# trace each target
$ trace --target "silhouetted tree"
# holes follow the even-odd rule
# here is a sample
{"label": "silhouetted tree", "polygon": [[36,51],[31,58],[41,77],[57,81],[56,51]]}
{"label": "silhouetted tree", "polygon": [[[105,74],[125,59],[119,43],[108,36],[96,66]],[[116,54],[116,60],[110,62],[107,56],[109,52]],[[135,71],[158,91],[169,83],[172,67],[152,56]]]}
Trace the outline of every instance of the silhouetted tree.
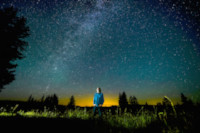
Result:
{"label": "silhouetted tree", "polygon": [[48,96],[47,96],[44,101],[44,105],[48,107],[48,108],[52,110],[53,109],[57,107],[58,103],[58,98],[56,94]]}
{"label": "silhouetted tree", "polygon": [[182,104],[183,104],[187,103],[187,99],[188,100],[186,96],[182,93],[181,94],[181,100]]}
{"label": "silhouetted tree", "polygon": [[68,104],[67,107],[71,109],[75,109],[75,99],[73,95],[72,95]]}
{"label": "silhouetted tree", "polygon": [[181,94],[181,99],[182,105],[186,112],[186,110],[189,110],[187,111],[192,110],[194,104],[193,104],[192,100],[188,98],[182,93]]}
{"label": "silhouetted tree", "polygon": [[31,95],[30,95],[27,101],[28,104],[26,109],[31,110],[32,109],[36,109],[38,104],[38,101]]}
{"label": "silhouetted tree", "polygon": [[156,106],[162,106],[161,102],[158,102]]}
{"label": "silhouetted tree", "polygon": [[54,94],[53,97],[53,105],[56,105],[57,107],[58,103],[58,98],[56,94]]}
{"label": "silhouetted tree", "polygon": [[31,96],[33,95],[30,95],[27,101],[30,103],[35,101],[33,97]]}
{"label": "silhouetted tree", "polygon": [[138,102],[136,97],[134,96],[130,96],[129,99],[129,104],[132,106],[138,105]]}
{"label": "silhouetted tree", "polygon": [[40,101],[42,103],[44,103],[45,97],[44,95],[43,95]]}
{"label": "silhouetted tree", "polygon": [[158,112],[162,112],[163,111],[163,107],[161,102],[159,102],[156,104],[157,110]]}
{"label": "silhouetted tree", "polygon": [[122,114],[124,112],[125,108],[129,107],[128,106],[128,103],[126,93],[124,92],[121,94],[119,94],[119,105],[122,111]]}
{"label": "silhouetted tree", "polygon": [[137,108],[138,110],[138,105],[139,105],[136,97],[134,96],[130,96],[129,99],[129,106],[128,111],[134,113],[136,113]]}
{"label": "silhouetted tree", "polygon": [[15,78],[15,70],[17,66],[17,64],[13,62],[18,59],[22,59],[24,57],[22,53],[25,49],[25,45],[26,46],[29,44],[23,39],[26,38],[28,35],[29,37],[29,28],[30,27],[26,26],[26,19],[23,17],[21,17],[17,16],[17,9],[12,8],[14,7],[10,7],[8,8],[0,9],[0,56],[0,92],[4,87],[4,86],[8,84],[14,80]]}

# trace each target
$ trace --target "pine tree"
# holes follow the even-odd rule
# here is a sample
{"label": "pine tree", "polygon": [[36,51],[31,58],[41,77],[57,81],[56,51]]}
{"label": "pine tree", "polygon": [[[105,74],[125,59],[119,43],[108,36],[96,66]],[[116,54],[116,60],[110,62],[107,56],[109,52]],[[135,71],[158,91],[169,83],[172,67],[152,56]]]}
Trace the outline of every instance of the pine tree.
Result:
{"label": "pine tree", "polygon": [[67,107],[71,109],[75,109],[75,99],[73,95],[72,95],[68,104]]}
{"label": "pine tree", "polygon": [[28,35],[29,37],[29,28],[30,27],[26,26],[26,19],[23,17],[18,17],[17,14],[17,9],[12,8],[14,7],[8,7],[10,8],[0,9],[0,56],[0,91],[5,88],[3,87],[8,84],[14,80],[15,78],[15,70],[18,64],[14,63],[15,60],[24,58],[23,54],[22,53],[25,49],[25,47],[29,44],[24,40]]}
{"label": "pine tree", "polygon": [[128,103],[126,93],[124,92],[121,94],[119,94],[119,105],[122,110],[122,114],[124,112],[125,108],[129,107],[128,106]]}
{"label": "pine tree", "polygon": [[129,99],[129,103],[131,106],[138,105],[138,102],[136,97],[134,96],[130,96]]}

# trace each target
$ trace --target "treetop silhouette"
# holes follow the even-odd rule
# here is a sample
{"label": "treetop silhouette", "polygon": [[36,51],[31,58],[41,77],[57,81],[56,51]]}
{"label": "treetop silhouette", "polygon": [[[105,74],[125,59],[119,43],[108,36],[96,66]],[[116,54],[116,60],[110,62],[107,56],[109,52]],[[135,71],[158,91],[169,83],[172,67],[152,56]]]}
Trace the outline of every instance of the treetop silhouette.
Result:
{"label": "treetop silhouette", "polygon": [[126,93],[124,92],[121,94],[120,92],[119,97],[119,106],[121,107],[122,111],[123,113],[125,109],[126,108],[128,107],[128,103]]}
{"label": "treetop silhouette", "polygon": [[6,85],[13,81],[15,78],[15,70],[18,64],[14,63],[15,60],[24,58],[23,53],[22,53],[25,49],[26,46],[28,46],[28,41],[27,43],[24,39],[29,36],[29,28],[26,24],[26,18],[17,16],[17,14],[18,10],[13,8],[14,7],[7,7],[9,8],[0,9],[0,44],[0,91],[4,88],[5,84]]}
{"label": "treetop silhouette", "polygon": [[70,100],[67,106],[67,107],[71,109],[75,109],[75,99],[73,95],[70,97]]}

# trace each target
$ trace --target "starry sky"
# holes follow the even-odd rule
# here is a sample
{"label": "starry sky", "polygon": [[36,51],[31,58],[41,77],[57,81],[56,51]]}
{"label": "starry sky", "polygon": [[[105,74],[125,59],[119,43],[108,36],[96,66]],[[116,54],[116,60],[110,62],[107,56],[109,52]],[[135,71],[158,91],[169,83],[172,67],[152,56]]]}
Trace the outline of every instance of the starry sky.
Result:
{"label": "starry sky", "polygon": [[91,106],[93,102],[93,96],[97,87],[101,87],[104,94],[105,102],[104,106],[117,105],[119,93],[125,91],[128,97],[131,95],[135,95],[141,104],[145,103],[154,104],[161,101],[165,95],[174,100],[174,102],[180,102],[180,94],[181,92],[195,101],[200,101],[200,25],[200,3],[196,0],[112,0],[0,0],[0,8],[13,6],[19,9],[18,15],[23,16],[27,18],[27,24],[31,29],[30,36],[25,40],[30,44],[24,52],[25,58],[17,61],[18,66],[16,70],[16,80],[5,87],[0,94],[0,99],[27,99],[31,95],[36,98],[40,98],[44,95],[57,94],[60,100],[60,104],[67,104],[68,100],[71,95],[75,95],[76,105],[83,106]]}

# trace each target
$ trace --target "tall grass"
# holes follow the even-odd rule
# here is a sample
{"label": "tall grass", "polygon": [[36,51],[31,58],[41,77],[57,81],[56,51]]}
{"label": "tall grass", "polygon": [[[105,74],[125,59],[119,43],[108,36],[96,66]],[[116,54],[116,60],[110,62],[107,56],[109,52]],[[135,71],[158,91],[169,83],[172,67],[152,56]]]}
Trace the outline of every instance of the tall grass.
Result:
{"label": "tall grass", "polygon": [[119,115],[110,115],[112,114],[106,115],[104,119],[107,120],[108,123],[113,126],[118,127],[122,127],[130,129],[132,128],[136,129],[139,128],[143,128],[148,127],[146,126],[157,119],[157,117],[156,113],[153,113],[149,111],[145,110],[144,111],[142,107],[136,114],[133,114],[125,111],[123,114]]}
{"label": "tall grass", "polygon": [[[135,114],[129,113],[125,111],[123,114],[119,115],[118,114],[112,115],[110,110],[103,113],[102,114],[101,120],[105,122],[114,127],[133,128],[141,128],[145,127],[153,121],[157,119],[156,118],[157,115],[141,108],[142,109]],[[50,118],[55,118],[80,119],[86,120],[93,119],[99,119],[99,117],[98,116],[94,117],[91,112],[92,111],[87,111],[86,108],[84,109],[67,110],[63,113],[61,113],[58,111],[50,111],[46,109],[43,110],[45,111],[33,110],[28,111],[20,110],[16,111],[16,110],[18,106],[17,104],[14,108],[13,106],[10,111],[5,110],[7,109],[1,108],[0,112],[0,116],[8,117],[9,116],[14,116],[29,117],[35,117],[39,118],[43,117]]]}
{"label": "tall grass", "polygon": [[[137,129],[146,128],[153,123],[155,123],[163,127],[157,127],[163,129],[162,132],[181,132],[192,129],[191,127],[193,126],[191,121],[192,119],[196,120],[192,114],[185,113],[184,111],[176,111],[173,103],[171,99],[166,96],[164,97],[170,102],[171,110],[169,113],[164,107],[163,110],[158,110],[156,106],[154,106],[154,111],[145,110],[144,107],[140,107],[142,108],[136,112],[133,113],[127,112],[127,109],[125,109],[124,113],[118,113],[120,112],[120,108],[116,110],[115,109],[115,113],[113,113],[110,108],[109,110],[103,112],[100,120],[112,127],[120,128],[124,128],[133,131],[132,129]],[[98,115],[94,117],[92,113],[92,109],[90,110],[85,109],[87,108],[81,109],[77,108],[74,110],[67,110],[61,113],[59,110],[55,109],[51,111],[46,108],[42,111],[35,109],[27,111],[21,110],[18,109],[18,105],[14,106],[9,109],[2,107],[0,109],[0,117],[25,117],[30,118],[28,117],[43,118],[41,117],[48,118],[59,118],[89,120],[97,120],[98,122],[99,118]]]}

